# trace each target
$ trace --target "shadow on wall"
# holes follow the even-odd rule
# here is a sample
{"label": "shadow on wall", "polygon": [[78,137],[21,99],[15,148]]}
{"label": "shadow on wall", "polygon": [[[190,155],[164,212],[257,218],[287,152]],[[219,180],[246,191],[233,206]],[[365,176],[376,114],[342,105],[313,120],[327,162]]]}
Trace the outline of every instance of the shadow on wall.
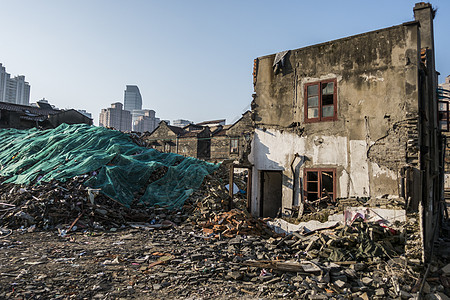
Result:
{"label": "shadow on wall", "polygon": [[[277,162],[269,158],[270,153],[270,149],[262,142],[258,134],[254,134],[254,146],[255,148],[253,152],[254,158],[254,163],[257,169],[260,170],[270,170],[285,171],[285,168]],[[269,134],[273,136],[274,135],[268,132],[264,133]]]}

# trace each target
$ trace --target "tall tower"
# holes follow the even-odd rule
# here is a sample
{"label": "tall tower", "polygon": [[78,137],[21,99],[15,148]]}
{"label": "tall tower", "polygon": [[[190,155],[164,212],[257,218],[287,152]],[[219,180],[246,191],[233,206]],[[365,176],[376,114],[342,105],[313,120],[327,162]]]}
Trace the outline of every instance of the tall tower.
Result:
{"label": "tall tower", "polygon": [[10,78],[10,74],[7,73],[5,67],[0,62],[0,102],[5,102],[6,96],[6,89],[7,83]]}
{"label": "tall tower", "polygon": [[0,101],[24,105],[29,105],[30,89],[29,83],[25,81],[25,76],[21,75],[11,78],[10,74],[6,72],[5,68],[0,62]]}
{"label": "tall tower", "polygon": [[142,110],[142,98],[139,89],[136,85],[127,85],[125,90],[124,93],[124,110],[130,111],[131,112],[134,110]]}
{"label": "tall tower", "polygon": [[112,127],[118,130],[123,131],[131,131],[132,127],[131,118],[131,113],[128,111],[122,109],[123,107],[122,103],[117,102],[112,104],[110,108],[102,109],[99,118],[99,126],[106,127]]}

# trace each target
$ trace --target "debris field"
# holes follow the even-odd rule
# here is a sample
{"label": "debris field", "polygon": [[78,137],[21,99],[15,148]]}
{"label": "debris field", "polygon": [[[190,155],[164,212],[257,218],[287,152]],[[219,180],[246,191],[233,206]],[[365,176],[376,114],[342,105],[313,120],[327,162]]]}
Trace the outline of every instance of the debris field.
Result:
{"label": "debris field", "polygon": [[[402,222],[374,221],[357,213],[351,219],[313,228],[306,226],[311,219],[325,221],[331,215],[345,215],[352,201],[367,208],[373,207],[388,208],[404,205],[400,199],[338,199],[336,203],[321,203],[320,209],[313,208],[300,216],[284,216],[280,219],[255,218],[246,209],[246,194],[238,193],[231,197],[226,187],[230,173],[224,164],[205,175],[199,188],[180,193],[185,198],[174,205],[150,205],[145,200],[146,186],[132,192],[134,201],[122,202],[88,185],[103,169],[96,169],[61,180],[53,179],[46,182],[34,179],[28,184],[12,183],[6,176],[0,179],[0,299],[208,299],[213,297],[219,299],[272,299],[276,298],[305,299],[447,299],[450,294],[450,276],[448,227],[444,226],[435,246],[435,256],[431,263],[424,264],[421,259],[417,216],[411,215]],[[148,186],[161,183],[161,179],[184,163],[182,158],[169,157],[171,162],[153,169],[143,183]],[[246,173],[234,174],[239,189],[245,191]],[[275,224],[281,221],[299,226],[297,230],[284,231]],[[117,163],[117,157],[112,155],[112,164]]]}

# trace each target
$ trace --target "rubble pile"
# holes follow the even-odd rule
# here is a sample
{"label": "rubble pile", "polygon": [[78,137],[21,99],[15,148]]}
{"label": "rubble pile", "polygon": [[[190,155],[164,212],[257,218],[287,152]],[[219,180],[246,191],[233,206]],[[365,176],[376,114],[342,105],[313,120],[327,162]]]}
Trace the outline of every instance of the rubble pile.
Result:
{"label": "rubble pile", "polygon": [[[264,220],[255,218],[246,210],[246,199],[244,195],[237,193],[231,197],[228,190],[225,186],[228,184],[229,170],[223,165],[212,175],[206,176],[204,183],[187,201],[184,208],[189,215],[188,220],[193,224],[198,226],[206,236],[212,236],[217,237],[220,235],[231,238],[237,235],[261,235],[265,237],[270,237],[274,234],[269,228]],[[245,187],[245,179],[246,173],[236,174],[234,180],[238,187]]]}
{"label": "rubble pile", "polygon": [[[187,217],[179,211],[169,211],[164,208],[148,207],[138,203],[129,208],[111,199],[95,190],[90,189],[83,185],[89,175],[77,176],[65,182],[55,181],[22,187],[11,183],[5,183],[0,186],[0,226],[14,229],[21,228],[32,231],[37,228],[48,230],[57,229],[70,231],[90,229],[113,230],[136,222],[147,223],[156,226],[165,221],[180,223]],[[158,171],[154,175],[158,177]]]}
{"label": "rubble pile", "polygon": [[[114,298],[165,299],[183,298],[204,299],[215,297],[219,299],[246,298],[348,299],[411,299],[416,296],[422,285],[419,265],[402,256],[372,256],[356,255],[357,250],[350,251],[354,257],[348,255],[338,262],[329,256],[325,258],[320,255],[323,235],[341,234],[347,247],[351,249],[353,231],[364,231],[379,225],[356,222],[347,232],[339,227],[325,231],[306,234],[299,233],[266,239],[260,236],[237,235],[233,238],[206,236],[188,221],[179,226],[161,230],[145,227],[120,229],[116,232],[98,231],[75,232],[63,237],[47,231],[24,234],[16,231],[0,240],[0,298],[69,298],[110,299]],[[428,280],[424,282],[424,292],[429,293],[428,299],[442,299],[449,290],[448,280],[450,275],[449,266],[441,264],[433,267]],[[374,240],[379,241],[396,235],[382,230],[374,235]],[[395,241],[390,242],[395,247]]]}
{"label": "rubble pile", "polygon": [[273,236],[273,232],[269,229],[267,225],[263,220],[252,217],[248,212],[237,209],[233,209],[228,212],[223,212],[215,215],[214,219],[196,223],[202,227],[203,233],[209,236],[211,235],[218,236],[219,234],[231,238],[237,235],[261,235],[267,237]]}
{"label": "rubble pile", "polygon": [[368,223],[358,220],[350,226],[340,225],[332,229],[318,230],[314,231],[294,232],[285,236],[276,246],[283,247],[285,251],[296,257],[303,259],[318,259],[335,262],[348,261],[362,261],[371,262],[374,260],[385,259],[398,256],[404,253],[405,237],[401,229],[386,228],[375,223]]}

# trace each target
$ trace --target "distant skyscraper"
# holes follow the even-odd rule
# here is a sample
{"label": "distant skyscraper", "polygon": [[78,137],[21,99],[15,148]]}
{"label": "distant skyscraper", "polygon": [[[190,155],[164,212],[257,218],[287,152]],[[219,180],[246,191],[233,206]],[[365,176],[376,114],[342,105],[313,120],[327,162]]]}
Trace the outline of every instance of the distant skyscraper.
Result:
{"label": "distant skyscraper", "polygon": [[133,110],[142,110],[142,98],[138,87],[134,85],[127,85],[125,90],[124,93],[124,110],[128,111],[133,112]]}
{"label": "distant skyscraper", "polygon": [[[144,114],[137,117],[133,122],[133,131],[140,132],[152,132],[158,125],[160,121],[160,119],[155,117],[155,111],[153,110],[143,110]],[[134,113],[133,116],[134,118]]]}
{"label": "distant skyscraper", "polygon": [[25,76],[22,75],[11,78],[9,73],[7,73],[5,67],[4,68],[0,62],[0,101],[24,105],[29,105],[30,91],[30,87],[29,83],[25,81]]}
{"label": "distant skyscraper", "polygon": [[9,80],[10,76],[6,71],[6,68],[2,66],[1,62],[0,64],[0,101],[3,102],[7,102],[5,101],[6,95],[6,91],[7,81]]}
{"label": "distant skyscraper", "polygon": [[131,113],[127,110],[123,110],[123,104],[119,102],[111,104],[111,108],[102,109],[99,118],[99,126],[108,127],[112,127],[118,130],[123,131],[131,131],[132,127],[131,117]]}
{"label": "distant skyscraper", "polygon": [[178,127],[183,127],[185,126],[193,123],[192,121],[181,119],[176,119],[178,120],[173,120],[173,124],[171,125]]}

